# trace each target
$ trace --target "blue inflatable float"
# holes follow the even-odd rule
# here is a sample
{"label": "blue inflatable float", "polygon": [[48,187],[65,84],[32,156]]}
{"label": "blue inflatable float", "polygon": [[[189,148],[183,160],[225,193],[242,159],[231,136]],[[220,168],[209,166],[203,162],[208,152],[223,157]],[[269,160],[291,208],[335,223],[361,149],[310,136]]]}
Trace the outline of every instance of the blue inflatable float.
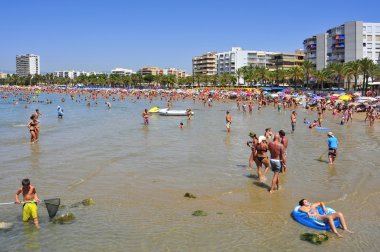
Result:
{"label": "blue inflatable float", "polygon": [[[308,227],[321,230],[331,230],[331,229],[328,223],[325,223],[314,218],[310,218],[307,213],[306,213],[299,211],[300,206],[296,206],[293,211],[292,214],[293,218],[298,222]],[[336,211],[331,208],[327,207],[325,208],[329,211],[325,214],[321,206],[316,208],[317,209],[320,215],[325,215],[335,213]],[[339,219],[335,219],[337,220],[334,220],[334,223],[337,228],[340,227],[340,223]]]}
{"label": "blue inflatable float", "polygon": [[318,130],[325,131],[327,131],[329,129],[325,127],[321,127],[315,126],[314,128]]}

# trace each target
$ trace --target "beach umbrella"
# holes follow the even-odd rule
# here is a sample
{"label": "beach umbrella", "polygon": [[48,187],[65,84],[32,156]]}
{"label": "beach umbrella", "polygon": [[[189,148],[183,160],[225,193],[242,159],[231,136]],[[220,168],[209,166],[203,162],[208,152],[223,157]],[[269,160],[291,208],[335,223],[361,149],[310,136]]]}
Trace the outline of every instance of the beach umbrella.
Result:
{"label": "beach umbrella", "polygon": [[343,96],[339,96],[339,100],[346,101],[352,100],[351,96],[347,95],[341,95]]}
{"label": "beach umbrella", "polygon": [[312,100],[315,101],[323,100],[324,98],[320,96],[314,96]]}

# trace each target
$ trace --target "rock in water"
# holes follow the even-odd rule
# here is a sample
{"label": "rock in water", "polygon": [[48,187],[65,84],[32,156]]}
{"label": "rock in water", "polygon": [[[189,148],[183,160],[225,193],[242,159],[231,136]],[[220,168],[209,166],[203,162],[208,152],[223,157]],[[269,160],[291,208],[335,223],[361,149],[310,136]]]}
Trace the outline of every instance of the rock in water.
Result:
{"label": "rock in water", "polygon": [[74,214],[69,212],[69,213],[64,214],[60,216],[53,218],[52,221],[54,223],[63,224],[67,224],[72,222],[75,218]]}
{"label": "rock in water", "polygon": [[89,199],[85,199],[80,202],[75,203],[71,205],[70,204],[70,208],[74,208],[79,206],[81,205],[85,206],[89,206],[95,204],[93,199],[91,198],[87,198]]}
{"label": "rock in water", "polygon": [[89,206],[94,204],[94,202],[92,198],[88,198],[90,199],[86,199],[82,201],[82,204],[85,206]]}
{"label": "rock in water", "polygon": [[321,242],[327,241],[329,238],[327,234],[322,233],[316,234],[318,233],[303,233],[305,234],[301,234],[301,240],[307,241],[316,245],[319,245],[323,243]]}
{"label": "rock in water", "polygon": [[192,215],[195,216],[207,216],[207,212],[206,212],[202,210],[197,210],[193,212]]}
{"label": "rock in water", "polygon": [[11,229],[13,225],[13,223],[1,222],[0,223],[0,230],[2,230]]}
{"label": "rock in water", "polygon": [[194,198],[194,199],[197,197],[192,194],[190,193],[185,193],[184,197],[190,198]]}

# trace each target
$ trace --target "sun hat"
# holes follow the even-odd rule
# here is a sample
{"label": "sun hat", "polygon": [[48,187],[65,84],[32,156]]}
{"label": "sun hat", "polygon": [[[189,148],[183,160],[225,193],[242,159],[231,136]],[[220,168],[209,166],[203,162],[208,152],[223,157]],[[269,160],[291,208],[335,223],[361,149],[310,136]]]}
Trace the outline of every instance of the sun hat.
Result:
{"label": "sun hat", "polygon": [[250,138],[251,137],[255,137],[256,135],[256,133],[252,131],[250,132],[249,133]]}
{"label": "sun hat", "polygon": [[328,134],[327,135],[331,137],[335,137],[334,136],[332,132],[328,132]]}
{"label": "sun hat", "polygon": [[266,142],[266,137],[264,136],[260,136],[258,142],[259,143],[260,143],[265,140]]}

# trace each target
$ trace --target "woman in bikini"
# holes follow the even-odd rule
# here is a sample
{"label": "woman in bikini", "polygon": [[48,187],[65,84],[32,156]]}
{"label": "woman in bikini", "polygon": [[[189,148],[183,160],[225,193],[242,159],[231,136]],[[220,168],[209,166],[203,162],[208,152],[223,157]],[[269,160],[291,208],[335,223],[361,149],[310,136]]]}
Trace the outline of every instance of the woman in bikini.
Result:
{"label": "woman in bikini", "polygon": [[[257,170],[259,181],[261,182],[266,179],[266,175],[269,169],[269,161],[266,153],[268,150],[268,148],[265,136],[260,136],[258,140],[258,142],[255,147],[256,151],[256,155],[254,160],[257,166]],[[264,163],[265,168],[263,176],[261,173],[261,168]]]}
{"label": "woman in bikini", "polygon": [[247,141],[247,146],[251,148],[251,154],[249,160],[249,164],[250,176],[254,175],[253,174],[253,163],[255,159],[256,155],[256,145],[258,144],[258,140],[256,135],[257,134],[251,131],[249,134],[249,137],[251,137],[251,141]]}
{"label": "woman in bikini", "polygon": [[36,130],[37,132],[38,122],[34,114],[29,118],[31,119],[28,124],[27,127],[29,128],[31,137],[31,143],[33,143],[37,141],[38,140],[37,135],[38,137]]}

